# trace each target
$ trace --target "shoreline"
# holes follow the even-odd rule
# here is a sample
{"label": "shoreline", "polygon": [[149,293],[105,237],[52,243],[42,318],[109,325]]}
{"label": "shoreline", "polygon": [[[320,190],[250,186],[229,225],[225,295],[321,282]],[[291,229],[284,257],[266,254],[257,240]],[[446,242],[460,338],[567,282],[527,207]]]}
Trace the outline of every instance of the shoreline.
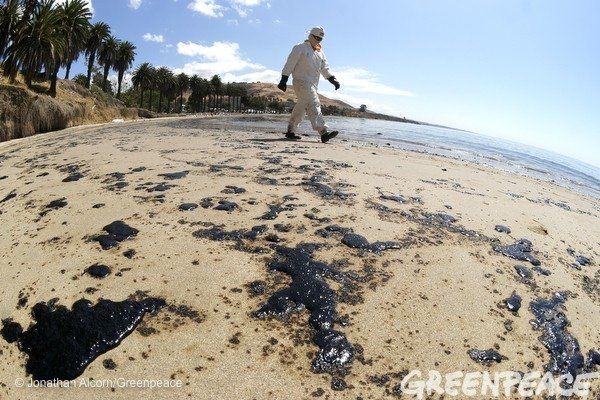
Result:
{"label": "shoreline", "polygon": [[[345,139],[343,135],[337,138],[345,141],[352,140],[377,148],[392,148],[416,154],[422,153],[447,159],[485,167],[490,169],[504,172],[522,177],[530,178],[537,182],[542,182],[551,184],[558,187],[570,190],[580,195],[588,197],[594,200],[600,200],[600,195],[596,196],[589,190],[596,190],[578,182],[573,181],[560,183],[556,181],[549,175],[547,179],[525,172],[521,172],[488,163],[465,159],[458,156],[453,156],[430,152],[417,150],[413,150],[399,146],[387,146],[383,144],[383,140],[375,137],[368,137],[360,138],[356,136],[351,139]],[[139,118],[116,123],[111,121],[102,123],[81,125],[70,127],[60,130],[40,133],[22,138],[0,142],[0,149],[23,140],[39,136],[61,132],[119,124],[129,124],[137,122],[155,121],[175,119],[213,119],[217,120],[231,118],[270,118],[281,119],[288,118],[290,114],[261,114],[239,113],[225,113],[221,114],[193,114],[160,116],[153,118]],[[478,135],[478,133],[444,126],[423,123],[420,125],[426,125],[466,132]],[[534,170],[523,165],[523,170]],[[359,119],[362,117],[337,117],[340,118],[354,118]],[[390,121],[411,124],[414,122]],[[373,139],[379,139],[381,143],[374,142]],[[312,134],[304,135],[311,138]],[[547,175],[545,170],[543,175]]]}

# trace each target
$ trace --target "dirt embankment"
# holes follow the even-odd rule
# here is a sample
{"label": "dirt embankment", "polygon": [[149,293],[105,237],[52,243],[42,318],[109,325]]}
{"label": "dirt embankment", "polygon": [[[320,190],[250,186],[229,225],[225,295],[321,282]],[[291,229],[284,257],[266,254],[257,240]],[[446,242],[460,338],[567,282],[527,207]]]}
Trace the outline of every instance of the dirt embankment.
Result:
{"label": "dirt embankment", "polygon": [[40,133],[58,130],[78,125],[108,122],[118,118],[127,119],[136,119],[138,115],[138,109],[125,107],[123,103],[103,93],[95,93],[69,80],[59,80],[57,97],[53,98],[43,93],[43,87],[39,87],[39,93],[18,83],[14,85],[4,82],[0,82],[0,142],[29,136]]}

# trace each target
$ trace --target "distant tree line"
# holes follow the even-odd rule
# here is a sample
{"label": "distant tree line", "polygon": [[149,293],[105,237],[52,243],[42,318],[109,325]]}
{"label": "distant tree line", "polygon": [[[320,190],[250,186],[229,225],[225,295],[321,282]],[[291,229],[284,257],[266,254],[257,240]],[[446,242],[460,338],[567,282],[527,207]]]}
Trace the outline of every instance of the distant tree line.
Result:
{"label": "distant tree line", "polygon": [[324,115],[341,116],[354,116],[356,112],[357,111],[347,108],[343,108],[333,105],[326,105],[321,107],[322,108],[322,112]]}
{"label": "distant tree line", "polygon": [[117,71],[117,97],[120,96],[124,73],[133,65],[136,47],[130,41],[120,41],[111,35],[110,27],[105,22],[90,23],[92,14],[85,0],[67,0],[60,5],[53,0],[3,0],[0,6],[0,62],[2,66],[2,73],[14,83],[19,72],[23,75],[26,85],[31,88],[33,81],[50,80],[50,88],[47,93],[55,97],[59,68],[66,68],[65,79],[69,79],[72,63],[84,54],[87,62],[87,75],[83,86],[90,88],[92,77],[96,62],[102,67],[102,81],[100,85],[102,90],[109,91],[108,77],[111,70]]}
{"label": "distant tree line", "polygon": [[177,113],[188,112],[192,113],[205,112],[285,112],[286,108],[283,102],[260,96],[249,96],[246,85],[239,83],[223,83],[219,76],[215,75],[209,80],[196,75],[190,76],[182,72],[177,74],[165,67],[154,68],[150,63],[143,63],[132,73],[132,87],[124,93],[123,101],[130,106],[136,106],[160,113]]}

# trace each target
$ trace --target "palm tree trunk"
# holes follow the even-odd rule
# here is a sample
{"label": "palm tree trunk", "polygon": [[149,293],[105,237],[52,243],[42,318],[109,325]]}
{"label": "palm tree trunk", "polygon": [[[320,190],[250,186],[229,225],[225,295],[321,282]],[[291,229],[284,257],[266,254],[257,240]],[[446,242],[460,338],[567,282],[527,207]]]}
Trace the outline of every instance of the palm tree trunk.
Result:
{"label": "palm tree trunk", "polygon": [[91,77],[94,64],[95,56],[96,56],[96,52],[95,50],[90,53],[88,62],[87,71],[86,88],[90,89],[91,83]]}
{"label": "palm tree trunk", "polygon": [[159,95],[158,112],[160,113],[162,109],[162,104],[163,92],[161,91],[159,91]]}
{"label": "palm tree trunk", "polygon": [[110,68],[110,65],[107,63],[104,67],[103,86],[102,88],[104,92],[107,92],[107,86],[108,76]]}
{"label": "palm tree trunk", "polygon": [[153,91],[154,90],[150,89],[150,93],[149,97],[148,108],[151,112],[152,110],[152,99]]}
{"label": "palm tree trunk", "polygon": [[57,59],[56,64],[56,65],[52,74],[50,88],[48,92],[50,96],[55,97],[56,97],[57,89],[56,91],[57,83],[57,77],[60,67],[60,63]]}
{"label": "palm tree trunk", "polygon": [[143,97],[144,91],[140,89],[140,103],[139,101],[140,106],[138,107],[142,108],[143,106]]}
{"label": "palm tree trunk", "polygon": [[3,65],[4,72],[5,71],[9,71],[9,79],[11,84],[15,84],[18,73],[19,68],[18,67],[18,62],[16,59],[15,55],[11,54],[9,55],[8,55]]}
{"label": "palm tree trunk", "polygon": [[72,64],[72,60],[69,60],[66,67],[66,71],[64,79],[69,79],[69,76]]}
{"label": "palm tree trunk", "polygon": [[121,93],[122,83],[123,78],[124,70],[119,69],[118,74],[118,85],[117,98],[120,98]]}
{"label": "palm tree trunk", "polygon": [[183,111],[183,91],[181,91],[180,94],[180,109],[179,113],[182,113]]}

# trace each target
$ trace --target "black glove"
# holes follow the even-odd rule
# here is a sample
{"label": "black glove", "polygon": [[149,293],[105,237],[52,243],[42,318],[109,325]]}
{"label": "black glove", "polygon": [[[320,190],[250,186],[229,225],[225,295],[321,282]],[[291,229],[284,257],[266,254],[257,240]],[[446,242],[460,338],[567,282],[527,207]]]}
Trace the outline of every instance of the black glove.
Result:
{"label": "black glove", "polygon": [[277,87],[284,92],[286,91],[287,87],[288,76],[282,75],[281,79]]}
{"label": "black glove", "polygon": [[328,78],[328,81],[334,85],[336,91],[337,90],[340,88],[340,84],[335,77],[336,76],[330,76],[332,77]]}

